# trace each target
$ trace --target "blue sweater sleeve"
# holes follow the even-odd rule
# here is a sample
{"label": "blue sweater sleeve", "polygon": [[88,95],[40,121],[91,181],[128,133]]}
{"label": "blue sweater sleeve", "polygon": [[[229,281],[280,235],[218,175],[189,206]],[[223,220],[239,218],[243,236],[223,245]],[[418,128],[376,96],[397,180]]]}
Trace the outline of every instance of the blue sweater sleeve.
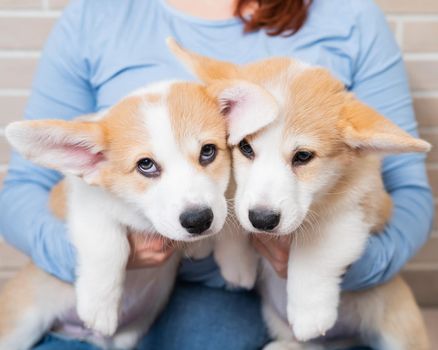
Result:
{"label": "blue sweater sleeve", "polygon": [[[392,198],[394,205],[392,218],[381,234],[370,236],[364,255],[347,270],[342,287],[346,290],[355,290],[370,287],[388,280],[395,276],[413,255],[418,251],[428,238],[433,219],[433,198],[428,182],[425,166],[425,154],[405,154],[384,158],[382,172],[385,186]],[[412,102],[402,57],[398,47],[381,11],[369,0],[354,1],[359,7],[356,31],[358,38],[359,47],[354,69],[355,73],[352,90],[358,98],[376,109],[412,135],[418,136],[417,126],[412,106]]]}
{"label": "blue sweater sleeve", "polygon": [[[39,167],[13,153],[3,188],[0,194],[0,230],[6,241],[32,258],[36,265],[63,280],[72,281],[74,277],[75,255],[67,237],[65,223],[53,216],[48,207],[49,190],[61,179],[61,175],[54,171]],[[44,49],[33,85],[31,94],[25,114],[26,119],[51,118],[70,119],[77,115],[89,113],[94,110],[93,92],[87,81],[87,66],[83,54],[85,47],[85,42],[81,40],[83,7],[80,1],[72,1],[54,28]]]}

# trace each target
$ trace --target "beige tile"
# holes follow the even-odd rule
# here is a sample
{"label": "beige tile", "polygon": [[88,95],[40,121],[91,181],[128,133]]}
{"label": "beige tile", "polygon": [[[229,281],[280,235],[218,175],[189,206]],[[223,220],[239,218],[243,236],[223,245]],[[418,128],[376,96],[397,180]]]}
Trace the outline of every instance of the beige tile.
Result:
{"label": "beige tile", "polygon": [[431,52],[438,51],[438,21],[419,21],[415,22],[404,22],[404,29],[403,44],[402,44],[404,51],[411,52]]}
{"label": "beige tile", "polygon": [[409,0],[376,0],[376,1],[384,11],[392,13],[417,13],[415,14],[422,13],[427,14],[435,12],[438,12],[438,0],[419,0],[415,1]]}
{"label": "beige tile", "polygon": [[424,130],[420,130],[420,136],[424,139],[432,144],[432,150],[428,153],[427,157],[427,161],[430,162],[437,162],[438,160],[438,133],[433,132],[429,131],[422,129]]}
{"label": "beige tile", "polygon": [[[433,226],[433,230],[438,230],[438,208],[435,209],[434,221]],[[436,193],[436,192],[437,191],[433,192]]]}
{"label": "beige tile", "polygon": [[13,121],[19,120],[23,118],[25,106],[28,98],[25,96],[19,96],[15,97],[11,96],[0,96],[0,107],[1,105],[0,114],[0,127],[4,127],[7,124]]}
{"label": "beige tile", "polygon": [[438,89],[438,60],[430,60],[424,61],[416,60],[414,61],[407,61],[406,64],[408,71],[410,83],[413,90],[417,90],[422,91],[432,89]]}
{"label": "beige tile", "polygon": [[438,197],[438,169],[434,168],[428,167],[427,171],[429,179],[429,181],[432,187],[433,192],[435,197]]}
{"label": "beige tile", "polygon": [[396,33],[398,26],[398,25],[397,21],[392,20],[388,20],[388,23],[393,33]]}
{"label": "beige tile", "polygon": [[438,237],[436,236],[432,236],[426,244],[420,251],[413,259],[412,261],[416,263],[434,263],[438,264]]}
{"label": "beige tile", "polygon": [[414,99],[414,106],[417,119],[420,127],[438,126],[438,98],[419,97]]}
{"label": "beige tile", "polygon": [[12,17],[8,18],[3,18],[0,22],[0,49],[12,49],[16,50],[21,49],[28,49],[37,50],[41,49],[55,21],[53,18],[38,18],[16,17]]}
{"label": "beige tile", "polygon": [[420,305],[427,307],[438,307],[438,265],[436,270],[405,270],[402,274],[405,278],[408,283],[412,288],[415,295]]}
{"label": "beige tile", "polygon": [[1,190],[3,183],[3,181],[6,175],[6,172],[2,172],[4,171],[0,172],[0,190]]}
{"label": "beige tile", "polygon": [[69,2],[69,0],[49,0],[49,5],[51,9],[63,9]]}
{"label": "beige tile", "polygon": [[4,58],[0,60],[0,89],[30,89],[32,80],[36,67],[37,63],[37,59],[28,58],[16,59]]}
{"label": "beige tile", "polygon": [[21,9],[37,9],[41,8],[41,4],[42,4],[41,0],[0,0],[0,9],[4,10]]}
{"label": "beige tile", "polygon": [[0,135],[0,164],[4,164],[8,162],[9,161],[10,151],[11,151],[10,147],[5,138],[5,137]]}
{"label": "beige tile", "polygon": [[3,259],[0,259],[0,271],[15,271],[27,263],[29,260],[25,255],[3,242],[0,242],[0,255]]}

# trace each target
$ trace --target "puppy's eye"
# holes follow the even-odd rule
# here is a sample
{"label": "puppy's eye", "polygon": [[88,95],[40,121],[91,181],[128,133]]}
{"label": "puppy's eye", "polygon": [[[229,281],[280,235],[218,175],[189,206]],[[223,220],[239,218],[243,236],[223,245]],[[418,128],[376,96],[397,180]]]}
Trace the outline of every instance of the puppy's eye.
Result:
{"label": "puppy's eye", "polygon": [[144,159],[140,159],[137,163],[137,169],[139,173],[147,177],[156,177],[160,175],[160,171],[157,165],[152,159],[148,158],[142,158]]}
{"label": "puppy's eye", "polygon": [[239,148],[242,154],[246,157],[250,159],[253,159],[255,155],[255,154],[252,147],[251,146],[244,138],[239,144]]}
{"label": "puppy's eye", "polygon": [[310,162],[314,157],[314,153],[309,151],[299,151],[297,152],[296,152],[292,160],[292,164],[293,166],[297,166],[304,165]]}
{"label": "puppy's eye", "polygon": [[213,162],[216,157],[217,153],[217,147],[213,144],[205,144],[201,149],[200,155],[199,158],[199,163],[204,166],[209,164]]}

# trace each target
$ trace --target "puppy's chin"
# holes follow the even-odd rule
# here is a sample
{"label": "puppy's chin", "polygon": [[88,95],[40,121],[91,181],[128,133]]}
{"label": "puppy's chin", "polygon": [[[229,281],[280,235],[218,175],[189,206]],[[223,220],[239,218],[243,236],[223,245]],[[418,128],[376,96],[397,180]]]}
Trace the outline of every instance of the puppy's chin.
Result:
{"label": "puppy's chin", "polygon": [[297,221],[292,224],[284,225],[280,224],[279,226],[272,230],[268,231],[259,230],[253,227],[249,222],[244,224],[242,222],[242,225],[246,231],[250,233],[251,234],[260,234],[274,236],[272,237],[284,236],[292,234],[303,224],[304,220],[299,220],[301,221]]}
{"label": "puppy's chin", "polygon": [[196,236],[191,236],[185,239],[181,239],[181,241],[186,242],[195,242],[211,237],[215,235],[217,233],[212,232],[208,231],[200,235]]}
{"label": "puppy's chin", "polygon": [[193,235],[189,233],[185,232],[180,233],[176,234],[169,234],[161,233],[161,235],[171,240],[184,243],[196,242],[210,237],[215,235],[219,232],[217,231],[219,230],[209,229],[203,233],[199,235]]}

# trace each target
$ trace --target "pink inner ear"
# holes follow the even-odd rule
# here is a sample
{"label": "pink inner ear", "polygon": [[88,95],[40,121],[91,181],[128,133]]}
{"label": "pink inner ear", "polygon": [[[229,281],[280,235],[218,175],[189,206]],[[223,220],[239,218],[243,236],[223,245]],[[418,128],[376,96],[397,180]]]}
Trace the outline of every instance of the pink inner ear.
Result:
{"label": "pink inner ear", "polygon": [[222,100],[221,113],[225,116],[229,116],[237,103],[237,101],[233,100],[224,100],[223,102]]}
{"label": "pink inner ear", "polygon": [[251,94],[250,92],[240,89],[236,89],[233,91],[227,91],[221,99],[221,113],[225,116],[230,118],[234,118],[234,116],[244,113],[245,109],[249,107],[247,104],[252,102],[255,103],[258,101]]}
{"label": "pink inner ear", "polygon": [[101,152],[94,153],[89,147],[77,144],[65,144],[57,148],[65,155],[64,163],[71,166],[76,169],[89,170],[93,168],[100,162],[104,160],[105,158],[104,154]]}

